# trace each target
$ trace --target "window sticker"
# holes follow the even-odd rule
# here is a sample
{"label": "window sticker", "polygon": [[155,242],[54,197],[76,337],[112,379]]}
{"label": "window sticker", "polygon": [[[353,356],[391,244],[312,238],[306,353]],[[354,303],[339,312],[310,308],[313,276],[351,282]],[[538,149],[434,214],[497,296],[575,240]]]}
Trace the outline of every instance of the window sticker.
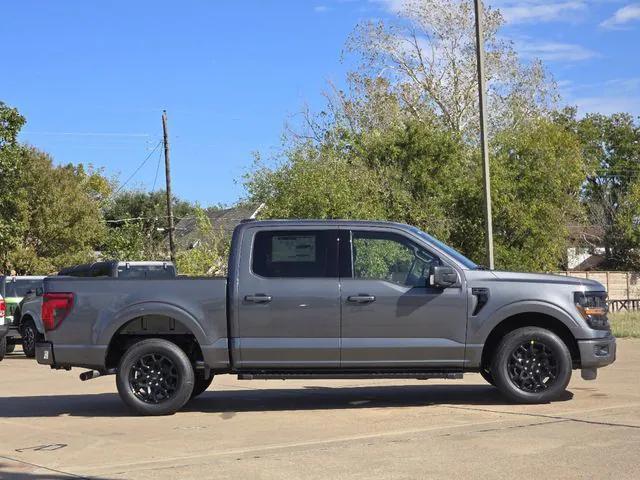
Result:
{"label": "window sticker", "polygon": [[272,262],[316,262],[316,238],[314,235],[298,236],[287,235],[285,236],[272,236]]}

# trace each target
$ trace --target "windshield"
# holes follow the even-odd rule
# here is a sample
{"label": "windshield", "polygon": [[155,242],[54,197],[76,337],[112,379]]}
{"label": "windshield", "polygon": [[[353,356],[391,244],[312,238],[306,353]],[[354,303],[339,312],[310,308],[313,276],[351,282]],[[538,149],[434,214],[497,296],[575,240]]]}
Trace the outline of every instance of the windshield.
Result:
{"label": "windshield", "polygon": [[415,227],[410,227],[411,231],[435,246],[444,252],[457,261],[465,267],[469,269],[476,269],[480,267],[471,260],[466,257],[459,252],[438,240],[432,236],[426,233]]}
{"label": "windshield", "polygon": [[20,298],[24,297],[30,291],[36,291],[36,289],[42,287],[43,283],[41,279],[36,280],[16,279],[11,279],[10,277],[6,279],[5,292],[5,297],[9,298],[13,297]]}

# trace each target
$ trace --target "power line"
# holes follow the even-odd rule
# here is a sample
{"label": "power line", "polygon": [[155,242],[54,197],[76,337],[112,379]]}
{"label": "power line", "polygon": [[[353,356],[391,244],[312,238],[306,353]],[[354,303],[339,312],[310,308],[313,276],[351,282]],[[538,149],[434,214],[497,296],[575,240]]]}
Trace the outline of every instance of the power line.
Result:
{"label": "power line", "polygon": [[159,152],[157,164],[154,178],[153,185],[151,190],[152,194],[155,190],[156,182],[158,177],[159,169],[161,163],[162,157],[162,150],[159,151]]}
{"label": "power line", "polygon": [[162,140],[160,140],[152,150],[135,170],[127,179],[126,181],[122,183],[118,189],[110,196],[113,197],[119,193],[147,162],[148,160],[162,144]]}

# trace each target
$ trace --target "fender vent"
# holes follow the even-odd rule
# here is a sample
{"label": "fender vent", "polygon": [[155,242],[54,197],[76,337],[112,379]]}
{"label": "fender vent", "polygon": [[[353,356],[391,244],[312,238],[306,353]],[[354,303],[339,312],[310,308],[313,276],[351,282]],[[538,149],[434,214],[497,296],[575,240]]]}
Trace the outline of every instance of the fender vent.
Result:
{"label": "fender vent", "polygon": [[472,288],[472,295],[476,297],[476,304],[472,314],[472,316],[476,316],[487,303],[489,299],[489,288]]}

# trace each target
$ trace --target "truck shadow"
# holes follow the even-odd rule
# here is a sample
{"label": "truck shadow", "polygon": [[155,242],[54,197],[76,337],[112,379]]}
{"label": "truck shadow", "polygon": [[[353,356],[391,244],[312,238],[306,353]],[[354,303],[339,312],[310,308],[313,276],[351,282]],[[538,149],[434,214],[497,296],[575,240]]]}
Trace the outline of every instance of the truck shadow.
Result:
{"label": "truck shadow", "polygon": [[[50,471],[43,473],[33,473],[11,470],[8,469],[11,465],[0,463],[0,479],[7,480],[67,480],[71,479],[102,480],[109,480],[105,477],[97,477],[93,476],[89,477],[85,477],[74,474],[66,474],[62,472]],[[33,466],[37,468],[39,466]]]}
{"label": "truck shadow", "polygon": [[[231,419],[230,413],[299,410],[315,410],[408,407],[438,405],[450,405],[502,406],[510,404],[495,388],[488,385],[423,385],[338,387],[309,386],[297,388],[277,389],[217,390],[213,388],[187,404],[181,411],[225,414]],[[13,397],[0,397],[0,418],[51,417],[65,415],[85,417],[115,417],[132,415],[115,393]],[[559,401],[568,401],[574,396],[567,391]]]}

